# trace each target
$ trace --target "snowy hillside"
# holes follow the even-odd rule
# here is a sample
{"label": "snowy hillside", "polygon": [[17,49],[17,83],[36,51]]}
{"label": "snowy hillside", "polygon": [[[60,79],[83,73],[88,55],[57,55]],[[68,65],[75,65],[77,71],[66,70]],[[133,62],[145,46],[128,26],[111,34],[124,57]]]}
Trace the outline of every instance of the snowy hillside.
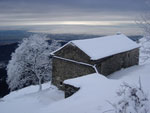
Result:
{"label": "snowy hillside", "polygon": [[57,100],[62,100],[64,96],[64,93],[62,91],[56,90],[58,89],[54,86],[50,85],[50,83],[45,83],[47,84],[43,84],[43,91],[41,92],[37,92],[38,90],[38,86],[30,86],[22,89],[18,91],[15,91],[6,96],[0,100],[0,109],[1,113],[37,113],[35,112],[42,108],[48,106],[53,103],[59,101]]}
{"label": "snowy hillside", "polygon": [[66,80],[65,82],[69,83],[76,86],[80,86],[81,87],[79,91],[77,93],[70,97],[66,99],[64,99],[64,95],[62,91],[57,90],[57,88],[53,86],[49,83],[43,84],[43,86],[44,90],[41,92],[37,92],[38,88],[38,86],[32,86],[13,92],[1,99],[0,103],[0,107],[1,113],[101,113],[108,110],[112,109],[112,107],[107,101],[113,102],[117,101],[116,91],[119,89],[120,85],[124,82],[130,83],[134,85],[138,83],[139,76],[141,77],[142,85],[142,86],[144,90],[147,94],[150,94],[150,82],[149,84],[150,76],[149,77],[150,69],[150,64],[145,64],[147,65],[134,66],[130,68],[126,69],[124,69],[113,74],[108,79],[101,75],[93,74],[78,78],[70,80]]}
{"label": "snowy hillside", "polygon": [[[98,74],[91,74],[86,76],[80,77],[74,79],[66,80],[65,83],[67,83],[77,87],[80,87],[80,90],[72,96],[66,99],[64,97],[64,92],[63,92],[59,90],[54,86],[49,83],[43,84],[43,91],[39,92],[38,91],[38,86],[30,86],[17,91],[15,91],[9,94],[0,100],[0,113],[106,113],[106,112],[110,113],[114,113],[112,105],[108,102],[114,103],[117,102],[119,98],[118,97],[116,93],[120,88],[120,87],[123,83],[124,82],[128,83],[132,85],[138,85],[139,77],[140,77],[142,83],[142,87],[144,91],[147,95],[148,93],[148,99],[150,96],[150,81],[149,83],[150,77],[149,75],[150,71],[150,64],[149,62],[145,62],[138,66],[134,66],[126,69],[123,69],[119,71],[112,74],[107,78],[102,75]],[[149,105],[148,103],[149,107],[150,109],[150,103]]]}

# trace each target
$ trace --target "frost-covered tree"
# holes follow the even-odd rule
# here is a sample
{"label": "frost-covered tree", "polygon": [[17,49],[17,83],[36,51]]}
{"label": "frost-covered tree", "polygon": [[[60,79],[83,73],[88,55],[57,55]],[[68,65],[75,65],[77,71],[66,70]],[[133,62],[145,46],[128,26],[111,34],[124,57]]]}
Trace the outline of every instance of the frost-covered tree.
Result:
{"label": "frost-covered tree", "polygon": [[[141,59],[140,59],[142,63],[145,61],[146,61],[150,59],[150,12],[148,12],[150,11],[146,12],[139,17],[136,22],[139,27],[140,27],[143,32],[143,37],[140,41],[141,49],[140,47],[140,52],[141,54],[140,55]],[[146,1],[147,5],[144,6],[146,7],[150,7],[150,0],[148,0]]]}
{"label": "frost-covered tree", "polygon": [[141,47],[140,48],[140,63],[145,63],[146,60],[146,63],[149,59],[150,61],[150,39],[149,41],[150,37],[150,36],[144,36],[142,39],[141,38],[139,42]]}
{"label": "frost-covered tree", "polygon": [[142,63],[150,59],[150,14],[144,14],[146,15],[142,16],[140,21],[138,21],[138,25],[139,25],[141,29],[142,27],[143,33],[143,38],[139,41],[141,46],[140,51],[141,55],[140,53],[141,60],[140,58],[141,62]]}
{"label": "frost-covered tree", "polygon": [[23,39],[22,43],[19,44],[19,46],[12,55],[12,57],[8,64],[7,69],[8,79],[7,77],[7,82],[11,91],[14,90],[19,89],[23,87],[27,86],[31,84],[39,84],[39,90],[43,89],[41,83],[47,81],[49,81],[51,78],[51,61],[49,57],[51,52],[59,47],[59,43],[58,45],[57,41],[52,41],[51,44],[48,44],[46,36],[42,35],[33,35],[28,38]]}
{"label": "frost-covered tree", "polygon": [[[146,11],[148,12],[145,12],[139,16],[140,17],[136,19],[136,22],[139,27],[142,28],[141,31],[142,29],[145,37],[146,38],[149,40],[150,40],[150,11]],[[146,0],[145,3],[145,7],[150,8],[150,0]]]}
{"label": "frost-covered tree", "polygon": [[149,100],[147,96],[144,92],[141,86],[141,83],[139,80],[139,84],[140,84],[137,88],[137,86],[132,86],[126,83],[124,83],[121,87],[121,88],[117,93],[118,97],[119,95],[119,100],[116,102],[118,103],[112,104],[114,108],[115,112],[116,113],[149,113],[149,107],[150,105]]}

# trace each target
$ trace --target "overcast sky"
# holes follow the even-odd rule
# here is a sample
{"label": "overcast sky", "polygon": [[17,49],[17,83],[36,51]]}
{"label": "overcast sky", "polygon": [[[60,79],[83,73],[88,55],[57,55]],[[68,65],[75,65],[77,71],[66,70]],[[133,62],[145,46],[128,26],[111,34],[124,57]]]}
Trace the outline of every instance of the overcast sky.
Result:
{"label": "overcast sky", "polygon": [[149,2],[149,0],[0,0],[0,29],[6,29],[4,30],[15,29],[23,29],[31,31],[39,32],[60,33],[77,33],[100,34],[111,34],[115,33],[119,31],[124,33],[127,34],[138,34],[140,33],[140,29],[136,26],[135,21],[139,16],[149,11],[150,11]]}

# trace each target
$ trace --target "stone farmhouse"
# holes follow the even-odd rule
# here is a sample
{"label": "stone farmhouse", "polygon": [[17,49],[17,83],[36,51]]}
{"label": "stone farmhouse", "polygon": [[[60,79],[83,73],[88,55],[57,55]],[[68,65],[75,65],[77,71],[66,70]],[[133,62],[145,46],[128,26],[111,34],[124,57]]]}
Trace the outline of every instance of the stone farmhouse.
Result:
{"label": "stone farmhouse", "polygon": [[93,73],[99,73],[106,76],[122,68],[126,68],[134,65],[138,65],[139,59],[139,47],[137,43],[133,41],[123,34],[117,34],[119,35],[108,36],[95,38],[91,39],[77,40],[71,41],[52,53],[51,52],[52,58],[52,83],[58,87],[58,88],[63,89],[63,82],[64,80],[77,77],[82,76]]}

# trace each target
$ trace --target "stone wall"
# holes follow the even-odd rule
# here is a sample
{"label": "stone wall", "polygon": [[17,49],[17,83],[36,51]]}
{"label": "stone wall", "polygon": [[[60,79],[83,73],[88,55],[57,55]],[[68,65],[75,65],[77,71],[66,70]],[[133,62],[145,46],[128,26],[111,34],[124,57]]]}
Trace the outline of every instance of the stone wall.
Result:
{"label": "stone wall", "polygon": [[94,64],[94,62],[90,60],[90,57],[76,46],[71,43],[67,45],[60,50],[56,52],[55,51],[55,55],[61,57],[73,60],[80,62],[82,62],[90,64]]}
{"label": "stone wall", "polygon": [[62,86],[63,81],[67,79],[74,78],[85,75],[93,73],[95,73],[94,67],[93,69],[91,66],[88,66],[80,64],[75,63],[68,61],[67,61],[53,57],[52,60],[52,83],[58,87],[58,88],[63,89],[63,84]]}
{"label": "stone wall", "polygon": [[67,84],[63,84],[64,86],[65,98],[72,96],[73,94],[77,92],[80,88],[72,86],[72,85]]}
{"label": "stone wall", "polygon": [[126,58],[124,59],[125,61],[124,60],[125,65],[124,63],[123,68],[129,67],[134,65],[138,65],[139,63],[139,48],[126,52]]}
{"label": "stone wall", "polygon": [[111,56],[104,59],[98,64],[97,63],[97,68],[99,72],[100,73],[104,75],[108,75],[112,73],[121,69],[122,68],[126,68],[134,65],[138,65],[139,61],[139,50],[138,48],[136,49],[122,53]]}

